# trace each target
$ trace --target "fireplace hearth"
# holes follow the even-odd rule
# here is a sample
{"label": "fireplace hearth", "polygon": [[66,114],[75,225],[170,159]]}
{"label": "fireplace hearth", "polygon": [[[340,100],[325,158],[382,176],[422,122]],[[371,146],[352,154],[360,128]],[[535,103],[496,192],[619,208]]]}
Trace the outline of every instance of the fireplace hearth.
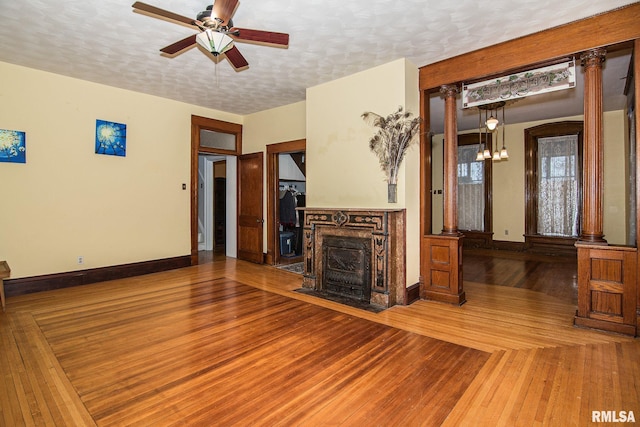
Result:
{"label": "fireplace hearth", "polygon": [[360,307],[367,306],[386,308],[405,303],[406,280],[405,267],[405,210],[371,210],[303,208],[305,212],[304,219],[304,267],[303,290],[340,302]]}

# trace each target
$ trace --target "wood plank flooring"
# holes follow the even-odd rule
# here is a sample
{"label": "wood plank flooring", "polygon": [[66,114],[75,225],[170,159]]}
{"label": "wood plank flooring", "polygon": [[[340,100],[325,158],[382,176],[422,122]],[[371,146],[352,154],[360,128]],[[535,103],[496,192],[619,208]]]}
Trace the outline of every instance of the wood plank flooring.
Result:
{"label": "wood plank flooring", "polygon": [[[0,315],[0,425],[88,426],[93,425],[304,425],[406,426],[469,425],[589,425],[592,410],[632,410],[640,419],[640,340],[572,327],[574,307],[564,291],[556,295],[534,290],[525,273],[511,276],[517,286],[465,282],[468,304],[458,307],[426,301],[391,308],[375,314],[292,291],[301,286],[301,275],[217,256],[212,263],[152,275],[9,298],[6,313]],[[500,260],[501,269],[521,268]]]}

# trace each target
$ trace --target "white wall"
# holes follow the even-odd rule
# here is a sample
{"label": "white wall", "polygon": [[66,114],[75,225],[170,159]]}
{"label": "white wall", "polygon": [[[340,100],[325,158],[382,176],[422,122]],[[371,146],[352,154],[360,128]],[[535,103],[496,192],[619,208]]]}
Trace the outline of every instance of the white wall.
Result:
{"label": "white wall", "polygon": [[[0,163],[0,180],[3,190],[0,206],[0,259],[7,260],[12,270],[12,278],[18,278],[190,255],[190,142],[192,114],[242,124],[242,117],[227,113],[4,63],[0,63],[0,128],[26,131],[27,164]],[[126,158],[94,154],[96,118],[127,124],[127,147]],[[84,256],[84,265],[77,264],[78,256]],[[181,189],[184,182],[188,190]]]}

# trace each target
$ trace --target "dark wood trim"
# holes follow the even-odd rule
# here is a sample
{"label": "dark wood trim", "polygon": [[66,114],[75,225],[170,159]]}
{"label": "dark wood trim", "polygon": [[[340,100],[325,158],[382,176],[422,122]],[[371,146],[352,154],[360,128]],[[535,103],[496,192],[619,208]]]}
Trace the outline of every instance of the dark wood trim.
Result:
{"label": "dark wood trim", "polygon": [[460,231],[464,237],[463,242],[463,248],[480,248],[489,249],[493,247],[493,232],[487,232],[471,230],[460,230]]}
{"label": "dark wood trim", "polygon": [[[242,155],[242,126],[243,125],[209,118],[192,115],[192,127],[195,126],[198,132],[197,136],[199,148],[199,152],[210,154],[235,155]],[[218,149],[199,145],[199,130],[208,130],[223,133],[232,134],[236,136],[236,146],[235,150]]]}
{"label": "dark wood trim", "polygon": [[[200,152],[208,154],[231,155],[239,156],[242,152],[242,125],[199,116],[191,115],[191,142],[190,167],[191,171],[190,176],[190,231],[191,253],[191,265],[198,265],[198,242],[197,238],[198,230],[198,157]],[[234,134],[236,138],[236,150],[219,150],[200,146],[200,129],[205,129],[220,132]]]}
{"label": "dark wood trim", "polygon": [[60,273],[4,280],[6,296],[15,296],[38,292],[77,286],[106,281],[119,279],[187,267],[193,264],[189,255],[175,257],[120,265],[119,265]]}
{"label": "dark wood trim", "polygon": [[420,68],[419,89],[430,91],[438,90],[442,85],[469,81],[501,74],[547,62],[552,59],[565,57],[597,47],[616,44],[640,38],[640,3],[635,3],[628,6],[526,36],[487,47],[425,66]]}
{"label": "dark wood trim", "polygon": [[515,252],[521,252],[525,251],[525,242],[502,241],[498,240],[492,240],[492,248],[496,250],[508,251]]}
{"label": "dark wood trim", "polygon": [[[636,161],[635,170],[636,192],[636,205],[640,204],[640,185],[637,184],[640,179],[640,108],[638,108],[638,101],[640,101],[640,39],[634,41],[634,49],[632,57],[633,64],[634,88],[635,88],[632,101],[634,106],[635,134],[635,148]],[[637,302],[636,319],[637,332],[640,332],[640,286],[636,283]],[[629,242],[638,247],[638,239],[640,235],[640,208],[636,207],[636,242]],[[638,256],[636,277],[640,279],[640,250]]]}
{"label": "dark wood trim", "polygon": [[306,139],[301,139],[267,145],[267,185],[267,253],[265,257],[265,263],[271,265],[275,265],[280,263],[279,235],[276,231],[276,224],[279,217],[278,190],[279,183],[278,170],[278,154],[301,152],[306,152]]}
{"label": "dark wood trim", "polygon": [[[579,168],[577,175],[578,183],[578,212],[582,213],[582,174],[583,140],[584,126],[582,121],[564,121],[562,122],[548,123],[525,129],[524,133],[525,145],[525,238],[527,250],[540,251],[545,253],[558,251],[565,252],[564,247],[568,245],[572,247],[569,253],[576,254],[573,244],[577,240],[572,238],[542,236],[537,233],[537,217],[539,193],[537,188],[538,176],[537,164],[538,156],[538,138],[568,135],[578,135],[578,155],[577,164]],[[579,216],[578,233],[581,228]]]}
{"label": "dark wood trim", "polygon": [[409,305],[416,301],[420,299],[420,283],[416,283],[406,288],[405,293],[405,305]]}
{"label": "dark wood trim", "polygon": [[420,144],[420,175],[421,179],[420,184],[420,236],[432,234],[432,140],[433,134],[430,127],[430,98],[428,93],[424,91],[420,91],[420,112],[422,119],[421,123]]}
{"label": "dark wood trim", "polygon": [[549,236],[544,236],[535,234],[533,235],[525,235],[525,248],[528,252],[545,254],[550,255],[565,255],[574,256],[578,253],[575,244],[578,240],[578,238]]}

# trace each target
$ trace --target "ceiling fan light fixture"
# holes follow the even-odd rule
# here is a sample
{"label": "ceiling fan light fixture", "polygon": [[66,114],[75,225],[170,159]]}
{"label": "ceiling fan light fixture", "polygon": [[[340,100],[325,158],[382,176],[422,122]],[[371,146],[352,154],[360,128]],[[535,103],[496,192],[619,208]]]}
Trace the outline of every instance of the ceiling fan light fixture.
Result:
{"label": "ceiling fan light fixture", "polygon": [[209,29],[207,29],[196,36],[196,42],[215,56],[217,56],[224,53],[233,47],[233,39],[226,34]]}

